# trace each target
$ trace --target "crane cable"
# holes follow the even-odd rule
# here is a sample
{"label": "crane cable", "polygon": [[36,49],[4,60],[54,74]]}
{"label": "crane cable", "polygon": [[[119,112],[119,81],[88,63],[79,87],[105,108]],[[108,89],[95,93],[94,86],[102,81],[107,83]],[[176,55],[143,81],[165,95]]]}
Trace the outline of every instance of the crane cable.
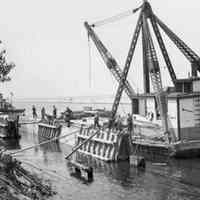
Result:
{"label": "crane cable", "polygon": [[112,16],[108,18],[106,18],[102,20],[97,21],[90,26],[94,27],[97,27],[105,25],[109,23],[112,23],[118,21],[122,19],[130,16],[131,15],[136,13],[142,6],[142,5],[138,7],[134,9],[133,9],[123,12],[120,13],[116,15]]}
{"label": "crane cable", "polygon": [[92,86],[92,57],[91,52],[92,54],[91,49],[90,37],[88,33],[88,49],[89,63],[89,88],[93,87]]}

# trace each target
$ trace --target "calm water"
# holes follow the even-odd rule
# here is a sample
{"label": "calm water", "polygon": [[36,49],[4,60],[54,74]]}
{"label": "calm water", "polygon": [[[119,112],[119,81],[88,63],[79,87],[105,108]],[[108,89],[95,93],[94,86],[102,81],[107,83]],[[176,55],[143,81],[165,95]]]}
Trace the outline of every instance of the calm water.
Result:
{"label": "calm water", "polygon": [[[82,181],[71,176],[64,156],[71,151],[71,147],[63,143],[50,143],[18,154],[17,158],[27,163],[31,163],[36,166],[45,170],[48,174],[36,170],[42,177],[50,179],[59,194],[52,199],[66,199],[101,200],[103,199],[108,200],[112,199],[117,200],[123,199],[130,200],[165,200],[169,199],[180,200],[195,200],[200,199],[200,159],[182,160],[164,160],[166,159],[148,161],[146,171],[141,171],[136,169],[127,162],[125,162],[110,164],[88,158],[85,161],[89,162],[94,168],[94,181],[88,185]],[[38,143],[38,138],[36,129],[36,125],[25,125],[27,126],[22,126],[20,130],[22,137],[19,143],[13,142],[2,142],[1,146],[4,145],[11,150],[23,148]],[[158,163],[166,163],[166,165],[160,164]],[[26,107],[30,107],[31,104]]]}

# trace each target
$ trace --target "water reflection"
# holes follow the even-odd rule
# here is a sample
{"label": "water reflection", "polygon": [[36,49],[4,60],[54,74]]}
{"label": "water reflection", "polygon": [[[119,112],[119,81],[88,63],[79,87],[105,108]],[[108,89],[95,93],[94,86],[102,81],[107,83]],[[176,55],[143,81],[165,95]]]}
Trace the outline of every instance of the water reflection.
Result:
{"label": "water reflection", "polygon": [[0,142],[0,146],[2,146],[8,150],[17,150],[21,148],[20,144],[20,140],[18,139],[1,139]]}
{"label": "water reflection", "polygon": [[[52,141],[48,143],[42,144],[40,146],[41,150],[45,152],[61,152],[61,148],[60,145],[59,140],[55,140],[57,141]],[[41,143],[48,142],[48,139],[43,137],[39,135],[38,136],[38,142]]]}
{"label": "water reflection", "polygon": [[133,167],[128,161],[123,161],[116,163],[115,162],[109,163],[96,159],[95,159],[90,156],[82,154],[78,152],[77,152],[74,158],[77,162],[79,162],[87,166],[92,166],[96,174],[97,173],[102,173],[108,178],[110,182],[113,182],[119,184],[124,187],[132,187],[131,184],[132,181],[133,183],[134,177],[140,177],[144,172],[144,170]]}

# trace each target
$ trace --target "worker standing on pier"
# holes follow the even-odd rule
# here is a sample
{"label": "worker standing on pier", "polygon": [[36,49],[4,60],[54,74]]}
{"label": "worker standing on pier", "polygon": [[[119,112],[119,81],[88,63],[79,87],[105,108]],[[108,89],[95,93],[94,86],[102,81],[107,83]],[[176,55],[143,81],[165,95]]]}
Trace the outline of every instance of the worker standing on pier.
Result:
{"label": "worker standing on pier", "polygon": [[117,130],[121,131],[122,129],[122,119],[120,115],[118,115],[116,121],[116,130],[119,131]]}
{"label": "worker standing on pier", "polygon": [[128,132],[130,133],[130,138],[132,133],[133,127],[133,120],[131,115],[129,112],[127,119]]}
{"label": "worker standing on pier", "polygon": [[53,105],[53,118],[56,119],[57,117],[57,107],[56,109],[55,105]]}
{"label": "worker standing on pier", "polygon": [[70,108],[68,107],[67,106],[65,113],[65,122],[67,122],[67,127],[70,127],[70,121],[72,116],[72,112]]}
{"label": "worker standing on pier", "polygon": [[45,109],[46,108],[42,107],[41,112],[41,119],[44,120],[45,118]]}
{"label": "worker standing on pier", "polygon": [[99,129],[100,126],[99,121],[99,117],[98,113],[96,113],[94,119],[94,128],[98,127]]}
{"label": "worker standing on pier", "polygon": [[32,111],[33,119],[37,119],[37,115],[36,108],[33,104],[32,109]]}

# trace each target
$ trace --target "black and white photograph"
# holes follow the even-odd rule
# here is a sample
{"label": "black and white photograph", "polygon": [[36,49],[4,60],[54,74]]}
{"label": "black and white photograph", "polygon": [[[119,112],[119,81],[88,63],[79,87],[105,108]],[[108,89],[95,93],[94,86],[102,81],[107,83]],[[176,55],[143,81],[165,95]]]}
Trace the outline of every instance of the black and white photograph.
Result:
{"label": "black and white photograph", "polygon": [[200,16],[200,5],[199,1],[145,0],[100,0],[71,1],[63,0],[2,0],[0,16],[0,200],[200,200],[200,27],[198,23]]}

